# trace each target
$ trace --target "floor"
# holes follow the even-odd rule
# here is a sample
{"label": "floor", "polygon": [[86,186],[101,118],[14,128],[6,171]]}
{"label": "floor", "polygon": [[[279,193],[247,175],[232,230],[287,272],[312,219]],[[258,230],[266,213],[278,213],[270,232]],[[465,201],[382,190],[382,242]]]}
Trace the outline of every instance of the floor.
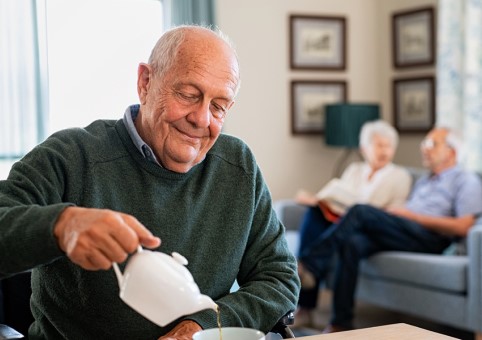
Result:
{"label": "floor", "polygon": [[[464,340],[474,340],[474,333],[424,320],[388,310],[358,301],[356,309],[356,318],[354,322],[356,328],[363,328],[396,323],[405,323],[450,336],[456,338]],[[295,336],[303,336],[319,334],[328,321],[330,316],[331,293],[325,290],[320,293],[320,301],[317,309],[314,313],[314,327],[306,328],[293,329]]]}

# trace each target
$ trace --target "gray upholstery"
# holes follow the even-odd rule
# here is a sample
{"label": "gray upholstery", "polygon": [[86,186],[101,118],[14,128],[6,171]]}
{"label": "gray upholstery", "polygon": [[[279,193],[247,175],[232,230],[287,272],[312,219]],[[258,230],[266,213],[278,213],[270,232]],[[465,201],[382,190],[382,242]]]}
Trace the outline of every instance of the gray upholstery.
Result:
{"label": "gray upholstery", "polygon": [[274,202],[274,209],[278,217],[283,223],[286,229],[296,231],[299,229],[302,219],[306,210],[306,207],[301,205],[295,204],[293,200],[289,199],[281,200]]}
{"label": "gray upholstery", "polygon": [[[445,256],[394,251],[378,253],[371,257],[369,261],[362,263],[360,270],[363,276],[401,282],[407,284],[417,285],[423,288],[430,289],[437,289],[450,291],[456,293],[465,294],[467,287],[467,274],[468,258],[465,256]],[[431,268],[427,272],[427,266]],[[446,273],[451,273],[450,277]]]}
{"label": "gray upholstery", "polygon": [[[460,256],[443,254],[439,255],[389,251],[379,253],[365,260],[361,264],[357,290],[357,299],[389,309],[425,318],[437,322],[472,331],[482,334],[482,220],[479,219],[471,229],[467,238],[467,255]],[[292,200],[288,199],[274,202],[274,209],[287,229],[287,238],[290,249],[296,254],[298,247],[298,230],[306,208],[297,204]]]}

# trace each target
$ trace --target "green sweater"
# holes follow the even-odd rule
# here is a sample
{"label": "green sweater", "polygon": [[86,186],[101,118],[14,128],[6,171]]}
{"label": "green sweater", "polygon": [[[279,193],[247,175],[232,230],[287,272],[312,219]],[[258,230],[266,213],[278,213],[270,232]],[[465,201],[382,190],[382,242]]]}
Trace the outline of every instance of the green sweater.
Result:
{"label": "green sweater", "polygon": [[[202,293],[211,296],[220,306],[223,326],[243,326],[268,331],[286,312],[295,308],[299,289],[295,260],[288,250],[284,235],[284,229],[272,209],[270,194],[252,154],[246,145],[234,137],[221,135],[204,160],[185,174],[171,172],[145,160],[135,147],[122,121],[102,121],[98,120],[84,129],[69,129],[54,134],[14,165],[7,180],[0,182],[0,278],[33,268],[31,305],[35,320],[29,332],[29,339],[156,339],[171,329],[174,324],[161,328],[135,312],[118,297],[119,290],[114,271],[87,271],[72,263],[59,248],[53,233],[53,227],[61,211],[69,205],[112,209],[133,215],[163,241],[158,250],[167,253],[176,251],[188,258],[190,270]],[[216,313],[212,310],[205,310],[186,317],[196,321],[204,328],[216,327]],[[235,278],[241,287],[236,293],[229,293]]]}

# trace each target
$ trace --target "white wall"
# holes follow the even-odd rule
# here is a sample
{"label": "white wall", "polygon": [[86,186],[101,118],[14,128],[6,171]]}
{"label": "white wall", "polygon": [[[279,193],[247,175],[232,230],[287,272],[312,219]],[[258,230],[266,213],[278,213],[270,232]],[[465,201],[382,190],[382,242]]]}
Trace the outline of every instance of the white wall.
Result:
{"label": "white wall", "polygon": [[[392,76],[391,59],[391,12],[396,9],[413,7],[413,3],[436,3],[436,0],[284,0],[217,0],[217,21],[220,28],[231,37],[236,45],[240,60],[242,84],[238,98],[225,123],[225,132],[243,138],[254,152],[274,199],[293,197],[299,188],[315,191],[331,178],[337,159],[342,156],[342,150],[325,146],[321,136],[291,136],[290,113],[290,81],[295,79],[340,80],[348,81],[348,101],[381,102],[383,117],[391,122],[391,80]],[[290,14],[329,15],[347,17],[348,51],[347,68],[344,72],[294,71],[289,69],[289,18]],[[421,135],[404,137],[396,157],[397,162],[409,165],[419,165],[418,145]]]}

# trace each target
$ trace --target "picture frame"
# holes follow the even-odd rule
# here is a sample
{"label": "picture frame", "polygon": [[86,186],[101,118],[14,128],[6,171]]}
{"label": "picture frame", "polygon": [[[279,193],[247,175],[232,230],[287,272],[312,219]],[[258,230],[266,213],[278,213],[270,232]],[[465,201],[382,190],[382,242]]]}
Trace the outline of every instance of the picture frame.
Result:
{"label": "picture frame", "polygon": [[434,10],[432,6],[418,9],[394,13],[392,16],[392,24],[393,62],[394,68],[403,68],[419,66],[431,66],[435,64],[435,39]]}
{"label": "picture frame", "polygon": [[346,18],[339,16],[290,15],[290,51],[289,55],[291,69],[308,70],[321,70],[334,71],[345,70],[347,57],[347,47]]}
{"label": "picture frame", "polygon": [[291,126],[293,135],[301,135],[320,134],[324,133],[324,112],[326,104],[338,103],[347,101],[347,82],[343,80],[292,80],[291,83]]}
{"label": "picture frame", "polygon": [[399,132],[415,132],[426,133],[432,128],[435,122],[435,81],[433,76],[426,76],[422,77],[408,78],[393,79],[393,102],[394,124],[396,128]]}

